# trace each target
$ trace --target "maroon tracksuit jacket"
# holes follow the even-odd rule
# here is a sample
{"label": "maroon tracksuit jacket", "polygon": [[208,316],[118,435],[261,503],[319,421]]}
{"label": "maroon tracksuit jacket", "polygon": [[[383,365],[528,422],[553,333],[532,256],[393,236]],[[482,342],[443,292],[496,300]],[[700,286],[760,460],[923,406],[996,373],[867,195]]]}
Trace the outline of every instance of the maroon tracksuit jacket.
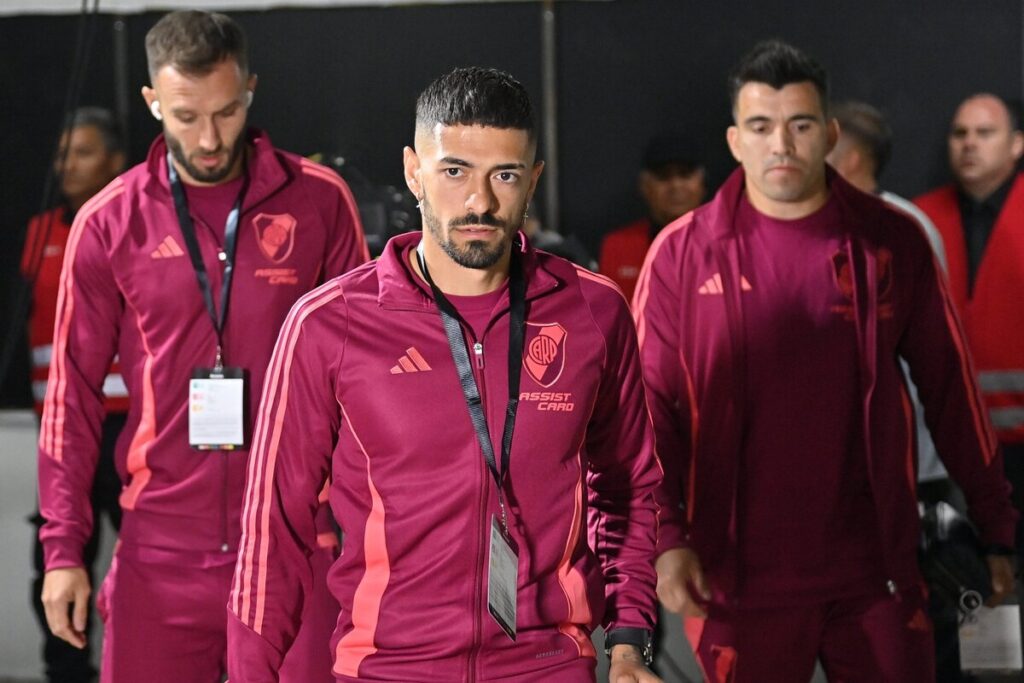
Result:
{"label": "maroon tracksuit jacket", "polygon": [[[299,606],[310,585],[309,544],[320,484],[329,476],[331,508],[344,533],[344,552],[329,574],[329,586],[343,608],[332,642],[338,680],[411,681],[592,681],[595,661],[589,633],[596,626],[650,628],[653,623],[656,513],[653,491],[662,474],[653,450],[633,324],[622,293],[608,280],[545,253],[522,249],[527,289],[527,322],[519,405],[507,482],[512,515],[511,532],[519,547],[518,641],[510,641],[487,611],[487,557],[491,515],[498,513],[496,491],[473,429],[442,323],[428,288],[412,272],[408,261],[421,237],[417,232],[392,239],[380,260],[330,282],[304,297],[293,309],[282,330],[269,370],[249,473],[242,546],[229,605],[229,673],[233,683],[270,681],[298,626]],[[494,308],[473,366],[497,454],[507,399],[508,294]]]}
{"label": "maroon tracksuit jacket", "polygon": [[[198,287],[194,270],[185,248],[168,183],[163,136],[154,142],[146,160],[113,181],[79,210],[69,237],[57,305],[53,358],[41,426],[39,457],[40,510],[46,522],[41,531],[47,569],[82,566],[81,551],[92,530],[89,494],[98,451],[103,402],[100,390],[114,354],[118,354],[131,408],[116,450],[116,465],[124,482],[122,542],[167,550],[235,554],[248,451],[224,452],[192,450],[188,440],[187,391],[192,368],[212,366],[217,339]],[[224,335],[225,364],[246,368],[249,373],[249,412],[254,416],[267,364],[281,324],[293,303],[316,285],[369,259],[354,201],[345,183],[328,169],[272,147],[267,135],[252,129],[248,162],[250,181],[240,216],[232,291]],[[224,233],[197,223],[196,233],[217,302],[220,298],[222,266],[217,259]]]}
{"label": "maroon tracksuit jacket", "polygon": [[[857,416],[875,515],[863,523],[877,525],[883,581],[890,593],[919,583],[916,553],[919,531],[915,492],[916,462],[914,419],[898,358],[906,358],[940,456],[963,491],[984,542],[1012,546],[1016,514],[1010,506],[1002,462],[974,378],[958,320],[927,241],[917,224],[876,198],[858,191],[829,169],[828,182],[837,202],[846,245],[835,261],[835,310],[849,314],[857,339],[859,388],[853,405],[836,404],[833,409]],[[687,546],[695,549],[714,585],[730,593],[737,577],[737,479],[747,409],[740,372],[747,356],[743,331],[744,291],[764,284],[745,280],[751,262],[770,269],[764,254],[747,247],[733,220],[745,186],[742,169],[737,169],[712,201],[669,225],[657,238],[648,255],[633,304],[659,453],[667,472],[659,493],[661,521],[659,552]],[[800,338],[793,335],[792,355],[800,358]],[[746,542],[774,543],[769,537]]]}

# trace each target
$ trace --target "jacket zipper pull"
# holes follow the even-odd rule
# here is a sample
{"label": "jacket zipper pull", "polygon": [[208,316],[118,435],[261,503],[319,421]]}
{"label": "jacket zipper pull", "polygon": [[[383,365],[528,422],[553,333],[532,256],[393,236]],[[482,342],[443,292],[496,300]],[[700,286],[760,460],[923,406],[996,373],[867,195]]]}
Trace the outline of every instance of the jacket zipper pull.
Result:
{"label": "jacket zipper pull", "polygon": [[483,347],[481,342],[475,342],[473,348],[476,357],[477,365],[477,369],[483,369],[484,365]]}

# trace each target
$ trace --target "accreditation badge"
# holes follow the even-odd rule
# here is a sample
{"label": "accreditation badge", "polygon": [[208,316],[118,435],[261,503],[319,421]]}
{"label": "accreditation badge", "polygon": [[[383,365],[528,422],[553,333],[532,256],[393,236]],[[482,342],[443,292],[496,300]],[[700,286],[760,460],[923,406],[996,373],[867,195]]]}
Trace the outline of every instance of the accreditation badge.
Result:
{"label": "accreditation badge", "polygon": [[511,640],[516,641],[517,586],[518,582],[518,549],[514,541],[504,533],[496,517],[492,515],[490,542],[488,582],[488,609],[491,615]]}
{"label": "accreditation badge", "polygon": [[245,405],[246,383],[244,369],[235,367],[197,368],[193,370],[189,385],[188,415],[189,419],[189,442],[192,447],[202,450],[233,450],[244,446]]}

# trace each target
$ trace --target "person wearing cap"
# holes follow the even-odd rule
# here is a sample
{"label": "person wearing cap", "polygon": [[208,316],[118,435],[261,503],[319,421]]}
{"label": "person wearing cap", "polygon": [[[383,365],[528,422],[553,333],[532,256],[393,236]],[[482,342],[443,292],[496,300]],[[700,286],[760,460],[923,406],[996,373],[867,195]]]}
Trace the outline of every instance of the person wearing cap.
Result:
{"label": "person wearing cap", "polygon": [[632,297],[647,250],[662,227],[692,210],[703,202],[706,192],[706,175],[703,163],[699,161],[689,142],[679,135],[660,135],[650,140],[644,152],[643,167],[639,176],[639,189],[647,208],[647,216],[613,230],[605,236],[600,250],[599,271],[617,283],[628,299]]}

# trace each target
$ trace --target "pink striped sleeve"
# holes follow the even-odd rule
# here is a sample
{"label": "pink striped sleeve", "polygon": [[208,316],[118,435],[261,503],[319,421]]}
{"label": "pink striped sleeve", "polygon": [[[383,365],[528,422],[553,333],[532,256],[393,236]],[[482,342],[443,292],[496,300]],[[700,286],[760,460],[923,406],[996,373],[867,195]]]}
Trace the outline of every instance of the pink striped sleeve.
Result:
{"label": "pink striped sleeve", "polygon": [[122,299],[112,272],[102,232],[111,216],[109,206],[124,193],[123,182],[118,178],[85,204],[76,217],[69,236],[59,288],[55,320],[53,353],[40,431],[38,467],[40,511],[46,521],[40,533],[47,569],[81,565],[83,547],[92,530],[91,486],[99,449],[100,427],[104,412],[101,388],[116,350],[123,307]]}
{"label": "pink striped sleeve", "polygon": [[315,521],[325,480],[329,477],[332,448],[341,419],[330,374],[344,341],[344,315],[336,314],[345,297],[338,282],[331,282],[301,298],[292,309],[282,328],[269,367],[258,414],[248,466],[238,558],[229,599],[229,672],[232,679],[251,681],[274,680],[272,676],[300,627],[292,616],[303,595],[311,589],[312,572],[308,557],[320,545]]}
{"label": "pink striped sleeve", "polygon": [[327,252],[321,282],[343,274],[368,261],[370,256],[356,201],[345,181],[330,169],[303,158],[302,163],[303,174],[312,179],[320,181],[325,185],[324,190],[315,192],[318,201],[322,201],[325,206],[324,214],[328,221],[328,239]]}
{"label": "pink striped sleeve", "polygon": [[681,329],[685,295],[680,289],[684,264],[682,260],[684,237],[692,222],[691,213],[662,229],[648,253],[634,294],[633,313],[636,322],[642,368],[647,390],[658,455],[664,469],[664,477],[657,491],[660,531],[658,542],[658,553],[685,545],[688,522],[693,513],[693,474],[699,417],[693,380],[687,364]]}

